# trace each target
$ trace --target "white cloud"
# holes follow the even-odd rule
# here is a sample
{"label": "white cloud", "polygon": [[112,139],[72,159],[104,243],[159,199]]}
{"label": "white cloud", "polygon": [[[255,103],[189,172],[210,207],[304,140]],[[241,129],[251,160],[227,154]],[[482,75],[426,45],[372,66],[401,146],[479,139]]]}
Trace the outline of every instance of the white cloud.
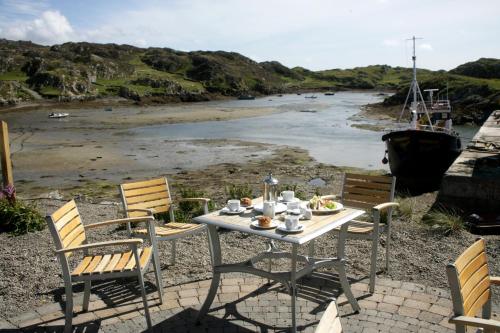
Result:
{"label": "white cloud", "polygon": [[423,43],[419,45],[418,44],[418,48],[422,49],[423,50],[432,51],[433,49],[432,45],[427,43]]}
{"label": "white cloud", "polygon": [[61,43],[73,40],[78,39],[71,25],[65,16],[58,11],[47,10],[41,13],[39,17],[30,21],[17,21],[13,22],[2,31],[0,32],[3,38],[17,40],[30,40],[36,43],[47,44]]}

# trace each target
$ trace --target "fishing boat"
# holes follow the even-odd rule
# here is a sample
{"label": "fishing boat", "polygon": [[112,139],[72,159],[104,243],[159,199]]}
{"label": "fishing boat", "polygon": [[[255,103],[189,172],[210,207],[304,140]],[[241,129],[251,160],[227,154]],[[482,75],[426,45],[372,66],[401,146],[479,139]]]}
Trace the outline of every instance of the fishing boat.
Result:
{"label": "fishing boat", "polygon": [[67,113],[57,113],[51,112],[53,113],[50,113],[48,117],[51,118],[55,119],[68,117],[70,115]]}
{"label": "fishing boat", "polygon": [[[410,123],[404,128],[395,129],[383,135],[382,139],[386,145],[385,155],[382,162],[389,163],[392,174],[398,178],[398,183],[410,191],[421,191],[434,190],[438,188],[442,177],[449,167],[462,151],[461,141],[457,132],[452,129],[451,106],[448,96],[441,98],[445,94],[437,89],[428,89],[423,91],[429,94],[429,99],[425,101],[418,83],[416,72],[415,39],[413,36],[413,77],[408,94],[399,118],[400,123],[406,113],[410,113]],[[438,92],[437,99],[433,98],[435,92]],[[408,103],[411,95],[412,102]]]}
{"label": "fishing boat", "polygon": [[311,99],[315,99],[318,97],[316,96],[313,94],[314,95],[306,96],[304,97],[306,98]]}
{"label": "fishing boat", "polygon": [[333,96],[336,94],[333,92],[327,92],[323,94],[326,96]]}

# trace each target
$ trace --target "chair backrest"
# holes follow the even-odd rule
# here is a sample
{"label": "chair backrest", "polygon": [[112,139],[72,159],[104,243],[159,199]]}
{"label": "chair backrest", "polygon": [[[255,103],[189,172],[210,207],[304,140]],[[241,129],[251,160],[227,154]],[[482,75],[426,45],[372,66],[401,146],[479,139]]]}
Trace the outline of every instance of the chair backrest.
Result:
{"label": "chair backrest", "polygon": [[[126,183],[120,185],[120,189],[123,203],[125,210],[132,209],[154,209],[155,213],[159,213],[168,212],[172,203],[168,183],[166,177],[156,179]],[[139,217],[146,216],[147,212],[134,211],[136,212],[127,212],[127,217]]]}
{"label": "chair backrest", "polygon": [[[86,236],[84,227],[74,200],[71,200],[58,209],[56,211],[46,218],[47,222],[56,246],[57,250],[69,247],[78,246],[86,242]],[[70,256],[72,252],[68,252],[66,257]]]}
{"label": "chair backrest", "polygon": [[490,278],[484,239],[479,239],[468,248],[458,257],[454,263],[447,266],[447,274],[451,292],[454,311],[455,315],[475,316],[478,312],[486,303],[490,301],[491,294],[490,287]]}
{"label": "chair backrest", "polygon": [[395,186],[396,178],[388,176],[376,176],[346,173],[344,177],[344,181],[342,191],[342,198],[343,204],[350,207],[363,209],[369,212],[375,206],[382,203],[393,201],[394,199]]}
{"label": "chair backrest", "polygon": [[316,328],[315,333],[342,333],[343,331],[337,307],[335,301],[332,301],[327,308],[324,313],[317,327]]}

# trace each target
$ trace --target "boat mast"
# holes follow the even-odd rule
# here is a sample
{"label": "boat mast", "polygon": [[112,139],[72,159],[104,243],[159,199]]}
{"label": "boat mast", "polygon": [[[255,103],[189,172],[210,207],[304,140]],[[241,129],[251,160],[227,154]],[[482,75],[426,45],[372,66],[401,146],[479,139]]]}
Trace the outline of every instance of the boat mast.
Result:
{"label": "boat mast", "polygon": [[416,40],[421,38],[416,38],[414,35],[411,39],[407,39],[413,41],[413,53],[412,57],[413,65],[413,76],[411,85],[402,110],[399,119],[401,121],[404,111],[405,110],[411,93],[413,93],[413,100],[410,107],[411,116],[411,120],[412,125],[416,127],[416,119],[413,119],[413,117],[417,117],[418,111],[418,96],[420,96],[422,103],[423,108],[425,112],[431,131],[435,131],[434,130],[425,102],[425,101],[420,90],[417,80],[416,59]]}

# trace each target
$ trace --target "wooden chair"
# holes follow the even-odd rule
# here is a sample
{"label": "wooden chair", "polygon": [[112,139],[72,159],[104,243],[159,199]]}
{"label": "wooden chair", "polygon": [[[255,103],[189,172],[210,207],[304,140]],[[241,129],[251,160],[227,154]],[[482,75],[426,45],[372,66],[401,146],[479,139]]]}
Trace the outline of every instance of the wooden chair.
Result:
{"label": "wooden chair", "polygon": [[[465,333],[467,326],[482,328],[484,332],[500,332],[500,321],[491,320],[491,284],[500,285],[500,277],[490,277],[485,247],[485,240],[480,238],[460,255],[454,263],[447,265],[447,272],[448,280],[451,290],[454,315],[448,322],[455,324],[456,332],[461,333]],[[482,318],[475,318],[480,309],[482,312]]]}
{"label": "wooden chair", "polygon": [[[170,222],[155,227],[155,232],[157,240],[161,241],[165,240],[172,241],[172,265],[176,260],[176,239],[203,232],[207,230],[206,226],[202,224],[182,223],[175,222],[173,206],[167,179],[163,177],[156,179],[127,183],[120,185],[120,190],[123,204],[125,211],[127,217],[139,217],[152,216],[157,213],[164,213],[168,212],[170,217]],[[203,203],[204,213],[208,215],[208,203],[211,199],[203,198],[182,198],[178,201],[186,201]],[[146,234],[147,229],[136,229],[132,230],[129,223],[127,227],[130,235],[134,234],[140,236]],[[155,256],[159,255],[155,251]]]}
{"label": "wooden chair", "polygon": [[[148,327],[151,328],[151,322],[144,284],[144,275],[148,270],[156,242],[154,235],[153,218],[148,216],[113,220],[83,225],[75,201],[71,200],[46,218],[51,233],[55,243],[57,255],[62,268],[66,296],[65,327],[65,333],[72,331],[73,303],[72,282],[84,281],[83,311],[88,311],[91,284],[92,280],[114,279],[125,277],[137,277],[141,288],[145,314]],[[87,243],[86,230],[114,224],[133,223],[147,222],[149,232],[147,237],[152,245],[140,247],[143,243],[143,239],[139,238],[118,240],[93,243]],[[109,252],[105,254],[89,255],[88,249],[115,247],[118,246],[128,246],[130,250],[122,252]],[[153,259],[155,273],[160,302],[163,301],[162,289],[159,263]],[[68,260],[73,253],[82,251],[84,256],[75,269],[71,270]]]}
{"label": "wooden chair", "polygon": [[[369,289],[370,293],[374,293],[375,286],[376,268],[379,238],[382,233],[386,233],[386,244],[385,267],[387,273],[389,269],[389,255],[391,226],[392,214],[393,208],[399,206],[394,200],[396,178],[388,176],[373,176],[367,175],[346,173],[344,177],[342,189],[341,200],[345,206],[364,210],[371,215],[371,222],[353,220],[348,225],[348,231],[346,235],[340,234],[338,250],[339,256],[344,256],[346,238],[372,240]],[[386,212],[386,220],[381,222],[381,212]],[[335,230],[339,231],[340,227]]]}
{"label": "wooden chair", "polygon": [[315,333],[342,333],[343,331],[342,326],[339,315],[337,306],[335,302],[336,301],[332,301],[327,308],[324,313],[318,325],[315,330]]}

